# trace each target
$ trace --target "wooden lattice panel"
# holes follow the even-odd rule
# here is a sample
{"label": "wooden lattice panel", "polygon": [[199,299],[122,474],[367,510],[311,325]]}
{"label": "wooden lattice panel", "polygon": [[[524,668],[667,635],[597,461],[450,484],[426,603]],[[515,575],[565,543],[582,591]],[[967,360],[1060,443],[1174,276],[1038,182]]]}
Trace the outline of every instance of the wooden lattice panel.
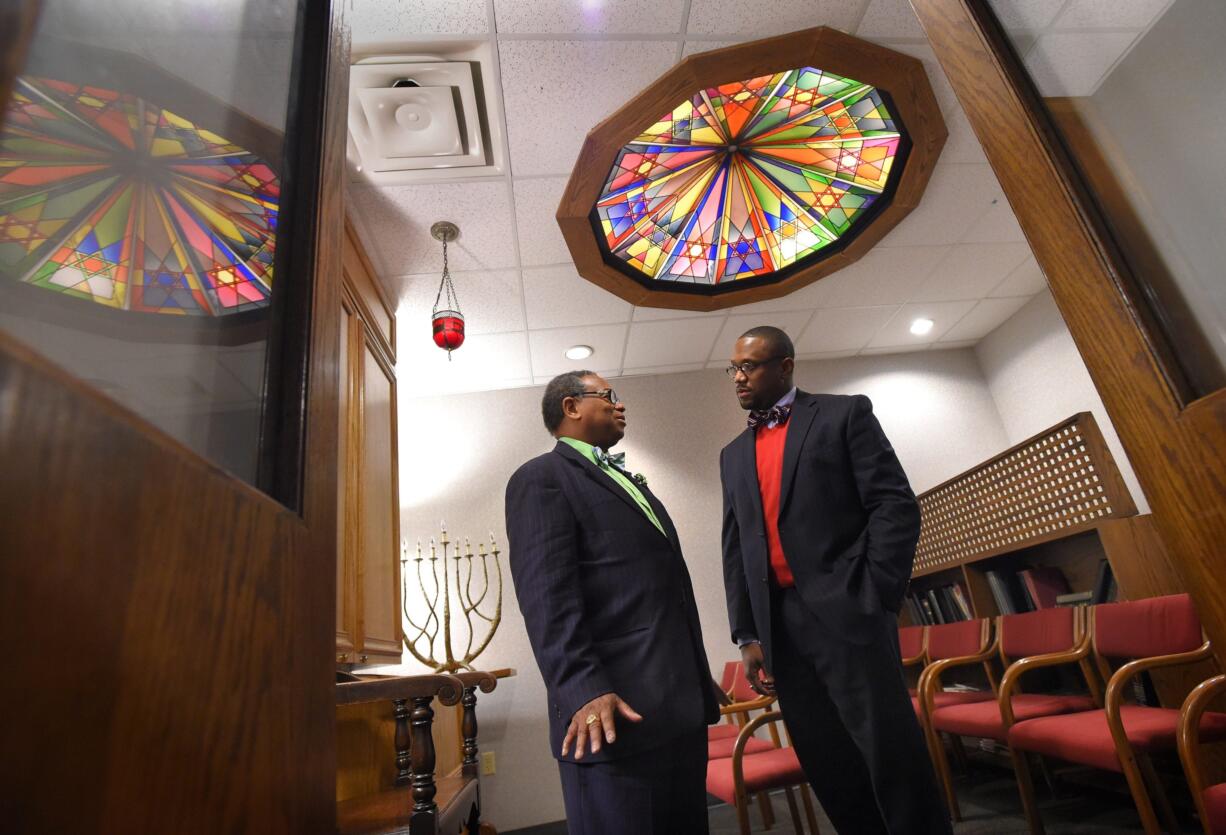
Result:
{"label": "wooden lattice panel", "polygon": [[1136,508],[1091,414],[1080,413],[919,496],[922,515],[921,531],[914,566],[914,574],[927,573],[993,554],[1001,553],[1051,538],[1065,536],[1109,518],[1136,514]]}

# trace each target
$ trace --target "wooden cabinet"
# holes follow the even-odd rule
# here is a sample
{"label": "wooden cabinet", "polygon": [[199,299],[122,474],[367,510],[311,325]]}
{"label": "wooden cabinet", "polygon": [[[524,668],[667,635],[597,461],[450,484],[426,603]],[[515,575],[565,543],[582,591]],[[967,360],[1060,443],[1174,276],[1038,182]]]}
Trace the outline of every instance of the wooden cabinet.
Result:
{"label": "wooden cabinet", "polygon": [[336,629],[337,664],[394,663],[400,661],[402,640],[399,535],[394,310],[373,272],[350,225],[346,225],[341,313],[339,457]]}

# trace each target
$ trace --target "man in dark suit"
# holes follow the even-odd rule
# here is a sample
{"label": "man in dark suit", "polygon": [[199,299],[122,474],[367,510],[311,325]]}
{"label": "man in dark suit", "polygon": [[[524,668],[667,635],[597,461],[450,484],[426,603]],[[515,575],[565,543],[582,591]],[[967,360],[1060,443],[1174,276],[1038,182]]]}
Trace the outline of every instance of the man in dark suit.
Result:
{"label": "man in dark suit", "polygon": [[524,463],[511,478],[505,495],[510,567],[520,608],[547,689],[551,747],[559,761],[569,832],[587,835],[669,835],[708,832],[705,802],[706,726],[719,718],[692,588],[673,523],[642,477],[631,474],[608,450],[622,439],[626,426],[625,407],[605,380],[590,371],[561,374],[547,385],[541,405],[545,426],[558,441],[553,450]]}
{"label": "man in dark suit", "polygon": [[794,348],[783,330],[765,326],[749,330],[736,342],[729,370],[740,406],[749,411],[749,427],[722,450],[720,460],[724,502],[722,539],[725,583],[733,641],[740,645],[746,674],[756,692],[777,696],[801,764],[827,815],[840,833],[947,833],[951,831],[923,736],[913,711],[900,664],[896,618],[909,578],[920,525],[919,507],[892,448],[864,396],[808,394],[793,387]]}

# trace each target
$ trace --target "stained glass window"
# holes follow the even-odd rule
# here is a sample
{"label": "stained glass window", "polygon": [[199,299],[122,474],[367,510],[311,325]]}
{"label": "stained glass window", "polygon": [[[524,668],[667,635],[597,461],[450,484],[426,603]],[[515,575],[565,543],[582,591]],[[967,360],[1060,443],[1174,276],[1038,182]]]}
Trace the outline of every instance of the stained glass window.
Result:
{"label": "stained glass window", "polygon": [[221,316],[267,305],[271,289],[280,187],[277,175],[263,160],[231,141],[157,104],[114,90],[39,77],[19,78],[0,141],[0,272],[16,280],[119,309],[181,315]]}
{"label": "stained glass window", "polygon": [[745,279],[766,277],[812,259],[862,226],[876,205],[888,197],[892,173],[907,142],[881,91],[860,82],[807,66],[702,90],[661,117],[656,123],[621,149],[592,214],[607,256],[649,279],[714,286]]}

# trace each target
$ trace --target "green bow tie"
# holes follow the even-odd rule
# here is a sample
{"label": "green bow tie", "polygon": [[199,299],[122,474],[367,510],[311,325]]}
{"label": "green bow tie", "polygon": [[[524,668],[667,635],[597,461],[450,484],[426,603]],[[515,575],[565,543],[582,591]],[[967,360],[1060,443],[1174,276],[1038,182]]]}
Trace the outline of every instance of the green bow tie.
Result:
{"label": "green bow tie", "polygon": [[620,470],[625,471],[625,453],[621,452],[613,454],[609,454],[599,447],[593,447],[592,452],[593,458],[598,465],[609,466],[613,466]]}

